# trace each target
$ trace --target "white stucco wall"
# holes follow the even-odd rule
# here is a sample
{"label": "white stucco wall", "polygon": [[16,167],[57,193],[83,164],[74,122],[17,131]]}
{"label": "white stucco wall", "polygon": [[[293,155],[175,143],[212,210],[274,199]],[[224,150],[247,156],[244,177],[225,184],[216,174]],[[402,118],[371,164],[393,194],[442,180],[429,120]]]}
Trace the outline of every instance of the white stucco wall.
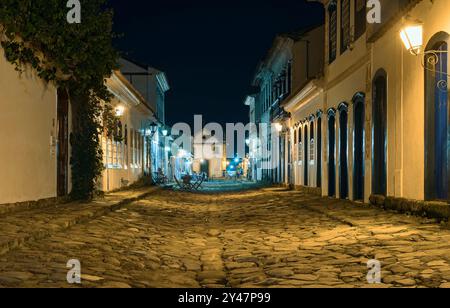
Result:
{"label": "white stucco wall", "polygon": [[0,151],[0,161],[2,165],[0,177],[0,204],[35,200],[56,197],[56,158],[55,147],[51,145],[51,137],[56,138],[56,110],[57,96],[55,87],[50,84],[44,84],[34,73],[29,70],[20,75],[11,64],[6,61],[3,52],[0,47],[0,138],[1,142]]}
{"label": "white stucco wall", "polygon": [[[421,64],[423,57],[411,55],[404,47],[400,39],[399,34],[403,22],[399,20],[390,30],[373,45],[372,56],[373,60],[372,71],[374,75],[379,68],[386,70],[388,77],[388,195],[413,199],[425,199],[424,183],[425,171],[424,165],[425,157],[425,103],[424,80],[424,70]],[[444,31],[450,34],[450,0],[437,0],[432,3],[428,1],[421,1],[409,14],[412,19],[420,19],[424,26],[424,47],[436,33]]]}

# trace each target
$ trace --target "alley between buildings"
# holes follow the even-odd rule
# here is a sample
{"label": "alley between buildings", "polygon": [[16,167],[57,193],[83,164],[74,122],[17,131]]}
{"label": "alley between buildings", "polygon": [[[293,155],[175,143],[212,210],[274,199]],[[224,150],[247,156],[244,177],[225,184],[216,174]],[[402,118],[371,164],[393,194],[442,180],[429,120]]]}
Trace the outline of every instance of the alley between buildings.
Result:
{"label": "alley between buildings", "polygon": [[[266,188],[247,191],[215,194],[193,194],[163,190],[156,190],[146,197],[108,214],[51,234],[47,237],[27,243],[0,256],[0,287],[369,287],[367,280],[367,262],[373,258],[382,262],[382,284],[373,287],[450,287],[450,231],[431,220],[403,215],[332,199],[320,198],[300,192],[274,188]],[[66,265],[71,258],[81,261],[82,285],[69,285],[66,280],[68,269]]]}

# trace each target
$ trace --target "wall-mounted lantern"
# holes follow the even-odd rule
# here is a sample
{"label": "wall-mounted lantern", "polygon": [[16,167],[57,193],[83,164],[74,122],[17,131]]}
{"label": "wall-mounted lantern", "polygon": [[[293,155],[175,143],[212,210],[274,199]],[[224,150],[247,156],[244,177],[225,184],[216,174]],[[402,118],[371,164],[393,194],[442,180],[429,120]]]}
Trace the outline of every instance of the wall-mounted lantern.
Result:
{"label": "wall-mounted lantern", "polygon": [[123,116],[125,111],[125,107],[123,105],[119,105],[115,107],[115,113],[116,117],[121,117]]}
{"label": "wall-mounted lantern", "polygon": [[415,21],[413,22],[407,21],[403,27],[400,32],[400,36],[406,49],[413,55],[422,57],[421,62],[422,66],[427,70],[432,72],[450,76],[448,73],[436,70],[437,64],[441,61],[442,55],[444,53],[448,54],[448,51],[444,50],[426,50],[423,46],[423,23],[419,21]]}
{"label": "wall-mounted lantern", "polygon": [[412,54],[417,56],[421,53],[423,45],[423,24],[417,21],[413,23],[404,24],[405,25],[400,32],[400,36],[406,49]]}

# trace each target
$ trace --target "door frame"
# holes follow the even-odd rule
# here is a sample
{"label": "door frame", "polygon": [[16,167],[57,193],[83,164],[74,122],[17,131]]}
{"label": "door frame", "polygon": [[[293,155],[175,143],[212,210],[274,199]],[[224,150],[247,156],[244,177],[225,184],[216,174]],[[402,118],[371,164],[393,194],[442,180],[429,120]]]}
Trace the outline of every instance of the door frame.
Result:
{"label": "door frame", "polygon": [[[353,104],[354,123],[353,138],[353,199],[359,201],[364,200],[365,194],[365,132],[365,95],[362,91],[355,94],[352,100]],[[359,116],[361,121],[362,120],[360,129],[361,129],[361,140],[362,142],[361,147],[361,151],[362,152],[358,153],[356,148],[357,140],[357,128],[358,130],[357,122],[356,122]],[[357,170],[358,163],[357,158],[358,155],[361,155],[360,160],[360,168],[358,168],[362,170]],[[362,114],[357,114],[360,107]],[[357,185],[360,185],[360,195],[358,195],[359,190]],[[362,175],[358,175],[358,171],[360,171]]]}
{"label": "door frame", "polygon": [[[374,76],[372,83],[372,194],[387,195],[387,162],[388,124],[387,122],[388,112],[387,108],[388,104],[387,97],[388,99],[388,77],[387,72],[383,69],[379,69]],[[380,120],[382,122],[377,124],[381,126],[380,132],[383,132],[383,143],[385,144],[379,145],[376,141],[376,115],[381,111]],[[377,84],[378,80],[384,81],[383,85],[384,89],[382,100],[381,102],[378,101],[377,92]],[[384,154],[383,161],[379,163],[375,153],[382,150]],[[377,109],[378,103],[382,103],[383,105],[381,110]],[[381,146],[381,149],[377,148]]]}
{"label": "door frame", "polygon": [[[344,102],[339,105],[338,109],[339,113],[339,175],[339,195],[340,199],[348,199],[349,195],[349,185],[348,162],[348,104]],[[345,112],[345,126],[343,125],[342,120]],[[343,136],[344,130],[345,128],[345,136]],[[344,163],[342,158],[346,158]],[[343,141],[345,141],[345,146],[343,145]]]}
{"label": "door frame", "polygon": [[57,134],[56,158],[57,168],[57,197],[63,197],[68,195],[68,171],[69,161],[69,97],[66,90],[57,89],[57,117],[56,124]]}
{"label": "door frame", "polygon": [[[328,150],[328,197],[336,197],[336,109],[332,108],[328,110],[327,122],[328,130],[327,128],[328,140],[328,146],[327,144]],[[330,122],[333,121],[333,127],[331,127]],[[331,162],[331,157],[333,159]]]}
{"label": "door frame", "polygon": [[[449,76],[446,81],[447,89],[446,93],[447,97],[447,105],[446,124],[447,128],[446,139],[446,145],[437,146],[436,141],[436,103],[438,87],[437,80],[438,74],[425,67],[424,72],[424,105],[425,121],[424,126],[425,162],[425,175],[424,179],[425,191],[425,200],[445,200],[450,198],[450,150],[449,146],[450,134],[450,100],[448,90]],[[450,49],[450,34],[443,32],[437,32],[429,41],[425,50],[431,52],[430,56],[433,57],[433,52],[445,44],[447,53],[445,53],[447,65],[442,75],[450,73],[450,57],[448,52]],[[440,153],[446,155],[446,159],[442,159],[442,163],[446,166],[440,166],[445,172],[447,183],[446,187],[440,187],[447,191],[440,191],[438,187],[436,170],[437,168],[436,148],[447,148],[446,153]],[[438,60],[440,56],[445,54],[443,53],[436,54]],[[447,196],[439,196],[440,192]],[[439,60],[435,63],[439,64]],[[430,87],[433,90],[430,92]]]}

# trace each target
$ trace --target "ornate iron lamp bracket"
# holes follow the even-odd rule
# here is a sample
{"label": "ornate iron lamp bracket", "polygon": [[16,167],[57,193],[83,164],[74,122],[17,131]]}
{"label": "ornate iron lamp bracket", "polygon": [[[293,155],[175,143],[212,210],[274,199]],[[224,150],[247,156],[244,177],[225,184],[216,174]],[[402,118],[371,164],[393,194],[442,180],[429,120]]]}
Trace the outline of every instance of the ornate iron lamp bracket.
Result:
{"label": "ornate iron lamp bracket", "polygon": [[[449,54],[449,52],[447,51],[434,50],[430,50],[422,53],[422,56],[421,63],[424,69],[431,72],[438,74],[444,75],[450,78],[450,74],[447,73],[443,71],[437,70],[434,68],[439,64],[440,58],[440,54],[444,53]],[[437,87],[442,90],[446,91],[448,87],[448,81],[444,79],[440,79],[442,80],[437,81]]]}

